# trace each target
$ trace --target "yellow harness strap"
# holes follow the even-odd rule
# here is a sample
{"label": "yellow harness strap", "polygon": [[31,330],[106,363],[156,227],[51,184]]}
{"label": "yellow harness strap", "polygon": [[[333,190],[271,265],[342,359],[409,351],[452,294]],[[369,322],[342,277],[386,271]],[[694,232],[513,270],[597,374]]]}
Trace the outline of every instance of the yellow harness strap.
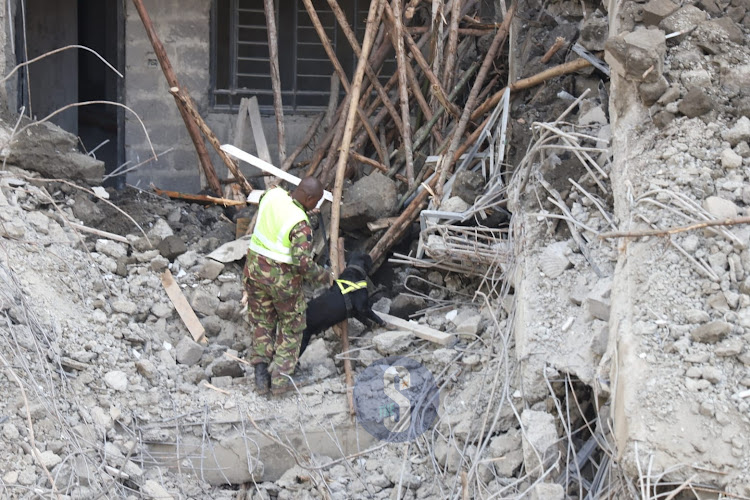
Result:
{"label": "yellow harness strap", "polygon": [[340,290],[342,295],[344,295],[354,291],[362,289],[367,287],[367,281],[352,282],[347,280],[338,279],[335,281],[338,286]]}

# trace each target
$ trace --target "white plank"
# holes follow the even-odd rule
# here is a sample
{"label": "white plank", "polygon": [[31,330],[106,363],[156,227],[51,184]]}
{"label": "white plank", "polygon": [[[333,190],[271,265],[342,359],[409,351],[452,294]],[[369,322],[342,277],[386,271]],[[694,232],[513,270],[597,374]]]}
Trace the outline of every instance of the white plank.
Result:
{"label": "white plank", "polygon": [[261,159],[269,163],[272,161],[269,150],[263,130],[262,123],[256,95],[249,99],[247,110],[250,119],[250,123],[258,155]]}
{"label": "white plank", "polygon": [[400,329],[410,331],[420,338],[426,340],[442,345],[447,345],[452,344],[455,340],[455,335],[442,332],[421,324],[411,321],[407,321],[397,317],[385,313],[374,311],[379,316],[388,324]]}
{"label": "white plank", "polygon": [[[294,185],[299,185],[301,179],[276,167],[270,163],[239,149],[232,145],[226,144],[221,146],[221,149],[230,155],[290,183]],[[333,201],[332,193],[326,190],[322,198],[328,201]]]}

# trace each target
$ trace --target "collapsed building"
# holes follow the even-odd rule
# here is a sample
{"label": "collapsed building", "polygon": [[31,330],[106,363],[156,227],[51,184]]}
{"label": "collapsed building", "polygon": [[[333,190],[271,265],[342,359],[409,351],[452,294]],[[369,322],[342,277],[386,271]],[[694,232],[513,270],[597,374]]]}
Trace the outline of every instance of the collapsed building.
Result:
{"label": "collapsed building", "polygon": [[[272,23],[262,1],[118,2],[16,1],[3,3],[0,66],[4,68],[0,184],[0,357],[4,398],[0,405],[0,482],[4,497],[138,498],[750,498],[750,232],[747,209],[750,199],[750,56],[748,3],[737,0],[678,5],[669,0],[624,3],[455,1],[339,2],[278,1]],[[250,343],[240,304],[243,245],[237,222],[253,217],[241,187],[264,188],[262,171],[212,148],[209,135],[299,175],[316,174],[334,191],[343,187],[339,226],[348,250],[367,250],[381,267],[372,277],[374,310],[409,320],[395,330],[371,329],[349,319],[347,348],[332,330],[313,342],[299,363],[318,379],[293,397],[271,399],[253,393],[242,362]],[[439,415],[431,428],[411,443],[379,442],[352,417],[346,373],[359,374],[379,358],[395,355],[415,360],[431,372],[440,391]],[[204,206],[155,194],[151,187],[187,194],[203,190],[224,201]],[[208,143],[198,147],[188,128],[202,123]],[[370,51],[368,71],[357,71],[359,51]],[[92,49],[73,48],[24,64],[68,44]],[[336,211],[326,204],[321,215],[325,227]],[[278,61],[278,87],[274,88],[272,51]],[[167,60],[179,85],[165,77]],[[207,163],[223,183],[216,190]],[[191,105],[198,116],[182,118]]]}

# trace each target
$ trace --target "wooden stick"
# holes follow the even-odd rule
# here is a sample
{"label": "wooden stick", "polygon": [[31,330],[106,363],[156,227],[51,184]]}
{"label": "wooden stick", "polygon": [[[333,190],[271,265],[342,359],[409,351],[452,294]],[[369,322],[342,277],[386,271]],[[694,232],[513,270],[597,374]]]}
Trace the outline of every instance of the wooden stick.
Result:
{"label": "wooden stick", "polygon": [[316,133],[325,115],[321,112],[308,129],[307,133],[298,146],[286,159],[281,168],[284,171],[288,171],[294,161],[308,145]]}
{"label": "wooden stick", "polygon": [[286,159],[286,152],[284,118],[279,69],[278,50],[278,42],[277,27],[275,17],[275,13],[274,0],[264,0],[264,9],[266,20],[269,45],[269,56],[274,102],[274,108],[277,127],[278,143],[278,152],[279,164],[284,164]]}
{"label": "wooden stick", "polygon": [[183,322],[191,334],[195,342],[207,343],[205,336],[205,330],[172,275],[169,270],[165,270],[161,276],[161,280],[167,294]]}
{"label": "wooden stick", "polygon": [[559,49],[564,45],[565,41],[564,37],[557,37],[554,43],[541,58],[541,63],[546,64]]}
{"label": "wooden stick", "polygon": [[350,100],[353,104],[348,111],[336,172],[331,213],[330,230],[329,236],[332,243],[330,247],[330,260],[337,276],[343,269],[339,269],[339,254],[338,245],[333,243],[338,242],[341,204],[343,186],[345,173],[355,120],[356,106],[360,96],[360,92],[364,71],[377,29],[378,21],[381,15],[385,0],[373,0],[369,8],[365,33],[362,49],[362,54],[359,58],[350,94]]}
{"label": "wooden stick", "polygon": [[[382,103],[388,110],[399,132],[403,134],[402,123],[398,113],[388,97],[383,87],[380,83],[377,76],[371,66],[368,64],[365,69],[367,75],[372,87],[375,89]],[[361,53],[361,49],[356,37],[349,24],[345,14],[336,0],[327,0],[332,9],[336,17],[338,22],[351,46],[356,56],[359,58]]]}
{"label": "wooden stick", "polygon": [[[344,360],[344,367],[347,392],[347,399],[349,407],[349,411],[352,416],[356,415],[353,399],[353,375],[351,361],[349,357],[345,355]],[[346,319],[334,326],[334,328],[341,339],[343,353],[347,353],[350,349],[348,334],[348,320]],[[340,237],[337,242],[338,248],[338,267],[341,272],[346,267],[345,259],[344,238]]]}
{"label": "wooden stick", "polygon": [[[402,137],[406,162],[406,170],[409,187],[414,184],[414,171],[411,130],[410,121],[409,100],[407,87],[406,64],[404,43],[404,39],[402,35],[403,29],[401,18],[401,4],[400,0],[393,0],[394,6],[394,10],[398,13],[395,17],[391,16],[395,28],[393,36],[396,42],[397,64],[399,79],[399,95],[401,107],[401,116],[403,124],[402,133]],[[388,4],[386,12],[391,8]]]}
{"label": "wooden stick", "polygon": [[172,199],[182,199],[192,201],[229,206],[244,206],[248,203],[244,199],[240,201],[226,198],[219,198],[207,195],[199,195],[182,193],[175,191],[164,190],[151,186],[154,192],[159,195],[165,195]]}
{"label": "wooden stick", "polygon": [[[432,86],[432,90],[436,97],[440,100],[441,104],[448,105],[448,111],[456,117],[460,116],[458,108],[447,100],[447,96],[440,82],[430,68],[421,51],[408,33],[395,29],[401,35],[401,39],[405,40],[413,56]],[[393,11],[390,6],[386,2],[386,15],[391,23],[396,23],[397,21]]]}
{"label": "wooden stick", "polygon": [[452,88],[454,76],[453,74],[457,57],[458,32],[458,26],[461,4],[461,0],[453,0],[449,30],[449,34],[448,45],[445,56],[446,60],[443,75],[443,84],[445,88]]}
{"label": "wooden stick", "polygon": [[[470,28],[457,28],[456,31],[458,35],[465,36],[473,36],[480,37],[486,35],[496,28],[477,28],[476,29]],[[409,26],[405,27],[405,31],[410,34],[421,34],[430,32],[431,27],[425,26]],[[448,86],[444,84],[444,88]]]}
{"label": "wooden stick", "polygon": [[454,153],[457,149],[463,137],[464,132],[476,103],[476,98],[493,63],[496,55],[507,36],[510,26],[511,21],[514,16],[516,5],[515,0],[510,8],[500,28],[495,36],[482,64],[468,97],[460,119],[453,132],[452,140],[447,153],[442,159],[436,170],[439,174],[439,179],[437,185],[438,200],[442,197],[443,188],[448,174],[453,164]]}
{"label": "wooden stick", "polygon": [[93,234],[100,237],[110,239],[129,245],[129,241],[123,236],[111,233],[93,228],[75,223],[66,220],[66,223],[72,228],[79,231],[86,232]]}
{"label": "wooden stick", "polygon": [[652,236],[668,236],[670,235],[708,227],[723,226],[731,226],[743,224],[750,224],[750,216],[744,217],[707,221],[665,229],[648,230],[631,232],[613,232],[603,233],[599,235],[599,239],[623,238],[628,237],[635,237],[633,238]]}
{"label": "wooden stick", "polygon": [[[582,69],[592,65],[588,60],[580,58],[554,67],[527,78],[519,80],[509,86],[510,90],[514,91],[526,89],[537,85],[549,79]],[[505,90],[504,88],[494,94],[474,111],[471,116],[471,120],[474,121],[481,116],[497,105],[502,97]]]}
{"label": "wooden stick", "polygon": [[[210,188],[218,197],[222,195],[221,185],[212,164],[206,147],[201,136],[198,125],[190,119],[190,115],[175,97],[176,103],[187,129],[189,135],[196,149],[200,164]],[[143,4],[143,0],[132,0],[143,24],[166,79],[170,87],[180,87],[179,83],[167,55],[166,51],[155,30],[149,15]]]}
{"label": "wooden stick", "polygon": [[[171,87],[170,92],[176,99],[182,103],[187,113],[192,116],[199,129],[214,148],[220,157],[236,179],[245,195],[249,195],[253,188],[239,169],[236,163],[221,149],[221,145],[218,139],[208,126],[200,115],[189,97],[184,90],[177,87]],[[219,190],[219,195],[221,194],[221,190]]]}
{"label": "wooden stick", "polygon": [[[351,158],[371,166],[387,174],[389,169],[384,165],[353,150],[350,150],[349,154]],[[408,184],[408,180],[402,175],[396,173],[395,178],[404,183]]]}

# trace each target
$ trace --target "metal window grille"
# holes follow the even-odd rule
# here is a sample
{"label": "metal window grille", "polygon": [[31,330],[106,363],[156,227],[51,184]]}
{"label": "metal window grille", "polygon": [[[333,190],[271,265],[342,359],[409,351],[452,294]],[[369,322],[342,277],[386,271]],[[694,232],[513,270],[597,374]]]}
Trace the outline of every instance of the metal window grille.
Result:
{"label": "metal window grille", "polygon": [[[256,95],[262,110],[272,110],[273,100],[266,22],[262,0],[214,0],[213,8],[212,63],[212,106],[216,109],[234,110],[238,108],[241,98]],[[330,78],[334,69],[301,0],[275,0],[279,50],[279,66],[283,104],[286,111],[318,110],[327,106],[330,90]],[[350,78],[356,65],[356,59],[326,0],[313,0],[314,7],[339,60]],[[369,0],[344,0],[340,4],[359,40],[363,39]],[[387,64],[381,74],[392,74],[393,69]]]}

